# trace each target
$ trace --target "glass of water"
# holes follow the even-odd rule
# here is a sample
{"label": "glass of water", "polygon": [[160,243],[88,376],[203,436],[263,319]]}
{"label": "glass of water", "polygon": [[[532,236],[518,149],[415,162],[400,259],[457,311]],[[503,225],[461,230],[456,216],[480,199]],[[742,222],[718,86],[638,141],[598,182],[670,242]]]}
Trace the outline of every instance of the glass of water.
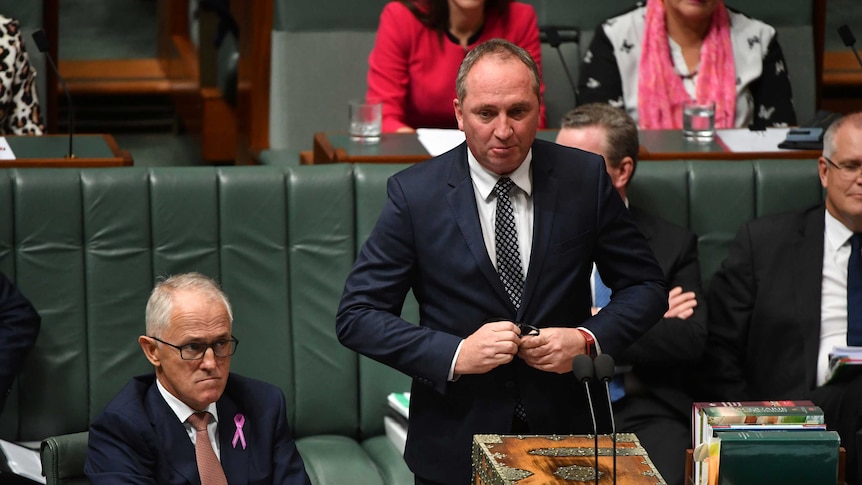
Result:
{"label": "glass of water", "polygon": [[351,140],[363,143],[377,143],[380,139],[382,123],[382,103],[376,102],[357,100],[353,100],[349,102],[349,132]]}
{"label": "glass of water", "polygon": [[690,100],[683,103],[683,135],[688,139],[698,141],[709,142],[714,138],[715,132],[715,102],[711,101],[698,101]]}

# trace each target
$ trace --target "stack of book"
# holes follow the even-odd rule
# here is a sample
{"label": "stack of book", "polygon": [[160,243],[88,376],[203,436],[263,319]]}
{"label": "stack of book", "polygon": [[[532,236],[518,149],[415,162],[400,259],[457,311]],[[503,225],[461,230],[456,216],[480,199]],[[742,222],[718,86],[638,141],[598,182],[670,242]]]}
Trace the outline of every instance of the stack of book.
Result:
{"label": "stack of book", "polygon": [[391,393],[387,396],[388,412],[384,419],[384,427],[387,436],[399,452],[403,454],[406,442],[406,438],[409,419],[409,412],[410,392],[403,392],[401,393]]}
{"label": "stack of book", "polygon": [[[721,450],[721,433],[732,432],[737,439],[741,431],[748,446],[754,441],[765,442],[778,439],[785,445],[780,449],[787,450],[786,444],[798,441],[793,439],[800,432],[825,432],[826,427],[822,410],[810,401],[751,401],[749,402],[698,402],[693,404],[692,419],[692,442],[694,453],[693,480],[696,485],[707,485],[711,483],[722,483],[715,481],[720,473],[716,473],[715,466],[725,450]],[[778,437],[777,433],[792,433]],[[712,473],[709,473],[709,464],[713,465]]]}

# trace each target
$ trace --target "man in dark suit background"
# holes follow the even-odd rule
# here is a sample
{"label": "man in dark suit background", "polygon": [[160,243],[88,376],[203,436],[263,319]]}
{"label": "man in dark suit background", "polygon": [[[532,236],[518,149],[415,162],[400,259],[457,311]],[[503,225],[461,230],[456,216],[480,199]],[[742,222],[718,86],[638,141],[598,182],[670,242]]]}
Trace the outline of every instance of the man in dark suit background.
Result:
{"label": "man in dark suit background", "polygon": [[142,350],[155,369],[155,374],[134,377],[117,395],[91,425],[85,471],[92,484],[134,483],[139,484],[277,484],[306,485],[310,483],[290,432],[283,393],[275,386],[229,373],[231,357],[239,344],[232,334],[232,310],[226,297],[214,280],[197,273],[189,273],[169,278],[157,284],[148,301],[146,312],[147,335],[138,337]]}
{"label": "man in dark suit background", "polygon": [[[593,432],[582,387],[570,374],[575,355],[597,351],[619,354],[656,322],[666,310],[667,292],[661,270],[612,186],[600,156],[535,139],[539,115],[539,74],[535,63],[524,50],[498,38],[475,47],[466,55],[456,80],[455,116],[467,142],[432,160],[418,164],[389,178],[387,201],[345,285],[336,323],[339,339],[344,345],[413,377],[405,459],[420,483],[468,483],[471,477],[471,443],[473,434],[513,433],[560,434]],[[593,260],[607,277],[607,284],[616,291],[613,303],[591,319],[589,277]],[[412,288],[421,309],[418,327],[398,317],[406,294]]]}
{"label": "man in dark suit background", "polygon": [[825,132],[823,154],[819,159],[819,176],[826,193],[826,202],[804,210],[760,218],[742,226],[731,246],[727,258],[711,281],[709,292],[709,336],[706,354],[714,397],[723,400],[773,400],[810,399],[823,408],[828,428],[838,431],[847,454],[846,469],[847,483],[856,484],[860,478],[857,436],[862,408],[862,378],[856,373],[843,380],[827,383],[828,357],[834,346],[861,345],[852,341],[854,325],[850,324],[849,298],[862,296],[862,288],[850,287],[853,240],[862,232],[862,112],[840,118]]}
{"label": "man in dark suit background", "polygon": [[32,304],[4,274],[0,273],[0,411],[4,408],[7,395],[28,354],[35,344],[40,329],[41,319]]}
{"label": "man in dark suit background", "polygon": [[[671,289],[668,296],[668,310],[660,321],[616,359],[619,372],[611,387],[617,430],[636,434],[664,479],[669,485],[684,484],[685,452],[691,445],[691,397],[688,383],[695,375],[684,371],[701,362],[707,334],[707,315],[705,305],[698,305],[703,299],[696,235],[687,230],[629,204],[629,209],[638,227],[647,239]],[[613,184],[628,206],[626,189],[635,174],[639,147],[637,126],[627,113],[602,102],[579,106],[565,115],[555,142],[602,155]],[[595,295],[602,292],[594,290],[594,313],[607,303],[596,304]]]}

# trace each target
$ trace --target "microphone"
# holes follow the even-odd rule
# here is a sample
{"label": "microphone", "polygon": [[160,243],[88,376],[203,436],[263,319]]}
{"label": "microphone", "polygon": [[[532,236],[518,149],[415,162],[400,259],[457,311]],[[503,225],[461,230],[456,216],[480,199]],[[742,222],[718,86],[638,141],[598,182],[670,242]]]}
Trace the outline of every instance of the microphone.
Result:
{"label": "microphone", "polygon": [[611,427],[611,432],[613,447],[613,463],[612,467],[613,481],[614,485],[616,485],[617,467],[617,439],[614,415],[610,393],[609,384],[615,374],[615,366],[613,358],[607,354],[601,354],[596,356],[594,363],[595,367],[596,378],[604,384],[607,396],[607,401],[609,412]]}
{"label": "microphone", "polygon": [[[546,42],[557,51],[559,57],[573,94],[573,106],[577,104],[577,93],[576,86],[571,76],[570,72],[560,48],[561,44],[564,40],[560,34],[559,29],[555,26],[545,26],[540,28],[540,40],[548,41]],[[579,34],[577,29],[567,29],[565,40],[574,43],[579,43]]]}
{"label": "microphone", "polygon": [[848,25],[844,24],[838,28],[838,33],[842,40],[845,46],[851,48],[852,51],[857,59],[858,63],[862,66],[862,58],[859,53],[855,47],[856,40],[851,31]]}
{"label": "microphone", "polygon": [[575,377],[584,384],[584,388],[586,392],[594,435],[595,480],[595,484],[598,485],[599,481],[598,454],[598,439],[596,418],[589,386],[594,374],[594,367],[593,360],[587,354],[579,354],[573,359],[572,366]]}
{"label": "microphone", "polygon": [[39,29],[32,34],[32,37],[37,46],[38,50],[45,55],[50,65],[63,87],[66,96],[68,107],[69,143],[67,158],[71,159],[75,158],[73,150],[74,118],[74,113],[72,101],[69,89],[65,80],[59,71],[49,51],[49,44],[47,36],[43,29]]}

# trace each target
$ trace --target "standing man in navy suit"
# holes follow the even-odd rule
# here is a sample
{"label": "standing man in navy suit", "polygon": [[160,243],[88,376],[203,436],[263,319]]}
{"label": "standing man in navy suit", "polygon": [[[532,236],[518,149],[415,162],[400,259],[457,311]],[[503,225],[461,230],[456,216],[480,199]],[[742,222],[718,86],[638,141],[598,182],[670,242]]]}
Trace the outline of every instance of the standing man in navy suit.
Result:
{"label": "standing man in navy suit", "polygon": [[231,355],[236,351],[238,340],[232,336],[232,311],[226,296],[214,281],[198,273],[189,273],[172,277],[156,285],[146,307],[146,336],[139,337],[140,346],[155,369],[155,374],[135,377],[120,392],[91,425],[85,471],[92,484],[232,484],[277,484],[306,485],[310,483],[287,422],[284,395],[276,386],[229,373]]}
{"label": "standing man in navy suit", "polygon": [[[347,281],[335,324],[342,344],[413,377],[409,427],[405,457],[419,484],[464,484],[471,479],[471,437],[478,433],[511,433],[560,434],[593,432],[582,387],[571,374],[572,360],[577,354],[603,352],[618,355],[657,321],[667,309],[667,292],[662,271],[612,185],[600,156],[536,140],[540,101],[538,68],[527,52],[509,42],[497,39],[478,45],[466,55],[456,79],[455,115],[467,142],[438,157],[398,173],[388,181],[388,200]],[[603,312],[590,317],[590,271],[595,260],[615,298]],[[398,316],[410,288],[420,304],[420,322],[416,327]]]}

